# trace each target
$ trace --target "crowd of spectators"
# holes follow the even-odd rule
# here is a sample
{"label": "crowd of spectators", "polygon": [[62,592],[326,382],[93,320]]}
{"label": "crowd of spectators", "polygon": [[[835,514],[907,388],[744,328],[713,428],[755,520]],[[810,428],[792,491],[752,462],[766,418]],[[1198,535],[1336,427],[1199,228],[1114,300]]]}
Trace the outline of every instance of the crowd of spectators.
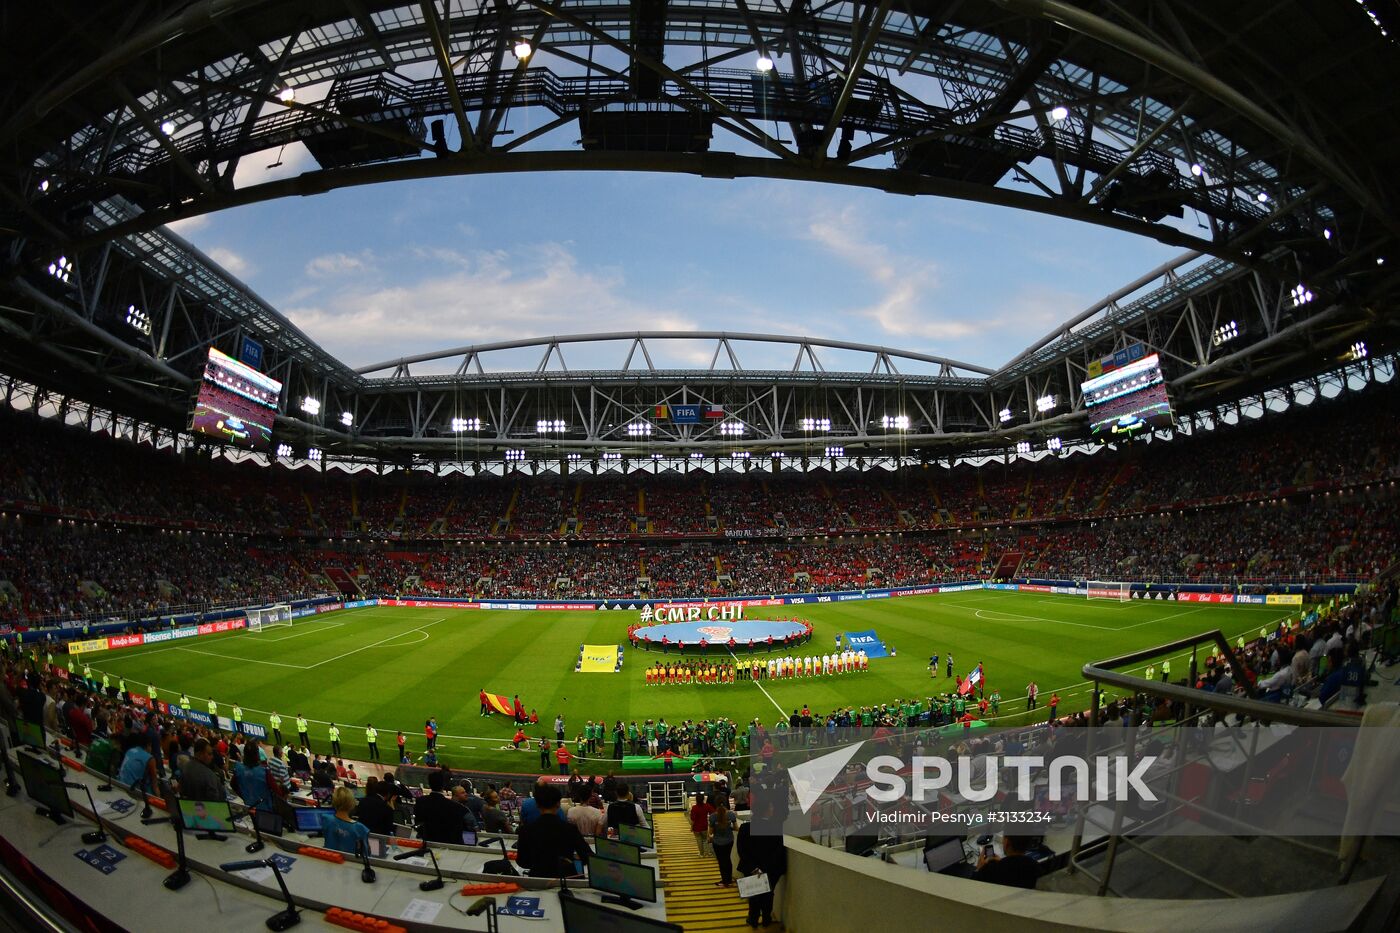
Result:
{"label": "crowd of spectators", "polygon": [[61,523],[24,525],[13,519],[0,522],[0,581],[8,581],[10,587],[0,587],[0,622],[61,617],[151,615],[192,604],[251,603],[283,600],[313,591],[288,548],[252,549],[240,538],[202,533]]}
{"label": "crowd of spectators", "polygon": [[1074,457],[873,471],[506,477],[272,469],[140,444],[8,410],[0,410],[0,527],[0,622],[68,615],[156,611],[165,607],[325,591],[328,578],[343,591],[510,597],[723,595],[886,586],[1000,575],[1172,582],[1322,581],[1369,578],[1400,558],[1400,509],[1394,487],[1400,464],[1400,387],[1383,386],[1343,402],[1325,402],[1220,431]]}
{"label": "crowd of spectators", "polygon": [[[476,477],[283,469],[213,460],[191,449],[178,454],[7,410],[0,412],[0,498],[75,519],[119,519],[258,533],[418,537],[535,538],[569,535],[568,519],[577,519],[573,535],[585,538],[727,532],[836,533],[922,530],[1023,521],[1106,517],[1251,499],[1287,491],[1355,485],[1393,477],[1400,469],[1400,387],[1385,386],[1340,402],[1324,402],[1201,436],[1134,444],[1088,456],[943,467],[935,464],[892,472],[872,471],[628,475],[595,477]],[[644,513],[650,527],[637,526]]]}

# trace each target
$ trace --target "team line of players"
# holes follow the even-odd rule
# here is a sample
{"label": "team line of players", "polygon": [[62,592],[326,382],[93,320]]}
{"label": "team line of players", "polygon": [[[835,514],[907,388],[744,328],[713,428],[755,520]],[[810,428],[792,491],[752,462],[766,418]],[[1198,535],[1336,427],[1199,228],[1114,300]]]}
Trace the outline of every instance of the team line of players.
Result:
{"label": "team line of players", "polygon": [[823,676],[864,671],[868,669],[868,659],[864,651],[845,650],[837,653],[818,656],[791,656],[733,663],[718,663],[704,660],[654,664],[646,669],[647,685],[689,684],[694,683],[731,683],[739,680],[784,679]]}

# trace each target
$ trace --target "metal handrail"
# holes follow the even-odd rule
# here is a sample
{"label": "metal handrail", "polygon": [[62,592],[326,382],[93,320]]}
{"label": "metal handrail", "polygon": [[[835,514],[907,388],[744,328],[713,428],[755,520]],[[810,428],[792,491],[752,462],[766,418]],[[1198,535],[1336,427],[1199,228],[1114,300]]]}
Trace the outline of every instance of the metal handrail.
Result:
{"label": "metal handrail", "polygon": [[1144,693],[1196,706],[1207,706],[1220,711],[1254,719],[1298,725],[1342,727],[1353,728],[1360,725],[1356,717],[1336,713],[1302,709],[1287,705],[1206,692],[1187,686],[1151,681],[1143,677],[1120,673],[1112,669],[1156,657],[1169,652],[1191,647],[1206,641],[1213,641],[1220,646],[1234,668],[1240,669],[1231,647],[1219,629],[1167,644],[1083,665],[1082,673],[1086,680],[1108,684],[1137,693]]}

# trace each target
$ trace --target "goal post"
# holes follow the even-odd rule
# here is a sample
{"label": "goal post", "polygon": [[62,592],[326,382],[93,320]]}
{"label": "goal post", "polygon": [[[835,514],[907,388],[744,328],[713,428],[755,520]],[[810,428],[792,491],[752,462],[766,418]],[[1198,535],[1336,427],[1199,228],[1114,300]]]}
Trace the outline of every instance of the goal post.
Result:
{"label": "goal post", "polygon": [[1087,582],[1086,591],[1087,599],[1108,599],[1127,603],[1131,598],[1131,584],[1127,582],[1115,581],[1091,581]]}
{"label": "goal post", "polygon": [[246,610],[247,628],[249,632],[259,632],[268,627],[291,626],[292,620],[291,607],[287,604],[279,604],[268,607]]}

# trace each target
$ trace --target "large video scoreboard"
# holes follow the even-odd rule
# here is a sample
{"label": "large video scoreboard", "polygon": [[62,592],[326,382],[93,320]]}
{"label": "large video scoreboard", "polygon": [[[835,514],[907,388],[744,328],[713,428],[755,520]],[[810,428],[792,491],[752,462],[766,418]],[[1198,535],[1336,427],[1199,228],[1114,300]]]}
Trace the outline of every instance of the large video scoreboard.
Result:
{"label": "large video scoreboard", "polygon": [[211,347],[207,360],[191,420],[190,429],[221,441],[260,450],[270,448],[273,425],[280,401],[281,383]]}
{"label": "large video scoreboard", "polygon": [[1158,355],[1154,353],[1081,383],[1082,399],[1087,409],[1092,433],[1130,434],[1172,426],[1172,414]]}

